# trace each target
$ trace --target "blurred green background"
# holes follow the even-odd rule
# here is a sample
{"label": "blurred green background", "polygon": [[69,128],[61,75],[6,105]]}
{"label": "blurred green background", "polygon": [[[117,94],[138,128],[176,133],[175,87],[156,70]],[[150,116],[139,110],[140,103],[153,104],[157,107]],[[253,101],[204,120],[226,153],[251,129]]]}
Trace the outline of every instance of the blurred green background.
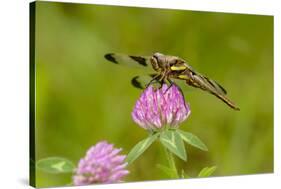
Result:
{"label": "blurred green background", "polygon": [[[76,163],[85,153],[89,147],[104,139],[123,149],[122,153],[127,154],[136,143],[147,136],[147,132],[139,127],[132,121],[131,114],[133,107],[141,92],[131,86],[130,80],[134,75],[142,74],[143,70],[136,70],[112,64],[104,59],[104,54],[111,52],[123,53],[133,55],[149,55],[156,52],[178,56],[186,60],[199,72],[206,75],[222,84],[228,90],[228,96],[240,107],[241,111],[234,111],[215,97],[199,90],[186,86],[185,98],[190,104],[192,113],[188,120],[181,125],[181,129],[194,133],[205,142],[209,149],[208,153],[191,147],[187,147],[188,159],[186,163],[177,158],[177,165],[184,168],[189,175],[196,176],[203,167],[215,165],[219,167],[213,175],[217,176],[264,173],[273,171],[273,16],[266,16],[156,9],[65,3],[37,2],[36,7],[36,134],[36,160],[51,156],[61,156],[69,159]],[[168,179],[155,165],[161,163],[165,164],[165,156],[160,143],[154,143],[147,151],[128,168],[131,172],[124,181],[136,181]],[[55,175],[36,170],[37,187],[60,186],[71,182],[71,174]]]}

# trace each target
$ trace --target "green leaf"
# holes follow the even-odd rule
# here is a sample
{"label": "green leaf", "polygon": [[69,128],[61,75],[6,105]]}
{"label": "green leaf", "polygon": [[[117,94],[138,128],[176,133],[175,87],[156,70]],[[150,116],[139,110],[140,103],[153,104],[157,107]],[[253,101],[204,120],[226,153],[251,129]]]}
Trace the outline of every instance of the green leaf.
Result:
{"label": "green leaf", "polygon": [[218,168],[215,166],[211,166],[213,167],[206,167],[202,169],[198,175],[198,177],[208,177],[214,173],[214,171]]}
{"label": "green leaf", "polygon": [[58,157],[50,157],[48,158],[42,159],[37,162],[36,165],[37,168],[43,171],[51,173],[70,173],[74,171],[75,167],[73,163],[71,161],[64,158]]}
{"label": "green leaf", "polygon": [[131,150],[127,156],[126,161],[127,161],[129,165],[130,164],[135,160],[150,146],[157,138],[159,134],[160,133],[155,133],[157,134],[152,135],[145,139],[137,143]]}
{"label": "green leaf", "polygon": [[208,151],[208,149],[206,145],[196,136],[191,133],[180,130],[177,130],[177,131],[183,140],[190,144],[191,145],[200,149],[204,151]]}
{"label": "green leaf", "polygon": [[181,178],[190,178],[190,176],[188,174],[187,175],[183,169],[181,171]]}
{"label": "green leaf", "polygon": [[161,133],[160,138],[160,142],[170,151],[176,155],[180,158],[185,161],[187,160],[187,157],[185,149],[184,144],[181,137],[180,136],[175,130],[171,131],[172,130],[168,130]]}
{"label": "green leaf", "polygon": [[164,172],[167,176],[172,177],[174,173],[174,171],[170,168],[166,166],[159,164],[157,164],[157,168],[158,168]]}

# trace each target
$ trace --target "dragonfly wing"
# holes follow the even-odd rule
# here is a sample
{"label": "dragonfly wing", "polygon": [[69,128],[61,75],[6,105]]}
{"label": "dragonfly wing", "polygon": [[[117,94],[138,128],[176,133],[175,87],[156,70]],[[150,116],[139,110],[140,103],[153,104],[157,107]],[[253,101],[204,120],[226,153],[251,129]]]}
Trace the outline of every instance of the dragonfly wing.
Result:
{"label": "dragonfly wing", "polygon": [[[150,82],[157,74],[150,74],[148,75],[136,76],[132,78],[131,83],[134,87],[141,89],[145,89]],[[153,85],[157,84],[161,85],[158,82],[158,80],[155,80],[155,83],[150,83]]]}
{"label": "dragonfly wing", "polygon": [[226,97],[227,92],[226,91],[223,87],[213,80],[199,74],[196,74],[192,76],[192,80],[187,81],[188,84],[195,87],[200,88],[214,95],[220,99],[227,104],[227,105],[236,110],[240,110],[231,100]]}
{"label": "dragonfly wing", "polygon": [[152,69],[152,67],[150,61],[150,57],[148,56],[139,56],[127,55],[115,53],[109,53],[104,55],[105,59],[106,59],[111,62],[115,64],[125,65],[126,66],[138,68],[147,68]]}
{"label": "dragonfly wing", "polygon": [[219,84],[215,81],[193,70],[188,67],[188,69],[178,76],[177,77],[177,78],[186,80],[186,83],[194,87],[200,88],[208,91],[218,93],[224,95],[228,94],[227,93],[227,91]]}
{"label": "dragonfly wing", "polygon": [[208,89],[212,91],[216,92],[220,94],[225,95],[227,94],[227,91],[219,84],[215,81],[204,76],[200,75],[194,75],[195,80]]}
{"label": "dragonfly wing", "polygon": [[197,87],[203,89],[214,91],[220,94],[226,95],[227,93],[227,91],[217,82],[204,76],[193,69],[190,65],[185,62],[184,65],[184,67],[188,68],[181,74],[183,74],[182,77],[187,79],[188,80],[187,83],[195,87]]}
{"label": "dragonfly wing", "polygon": [[222,94],[226,95],[227,93],[227,91],[217,82],[213,80],[206,77],[203,78],[215,89],[215,90],[221,94]]}

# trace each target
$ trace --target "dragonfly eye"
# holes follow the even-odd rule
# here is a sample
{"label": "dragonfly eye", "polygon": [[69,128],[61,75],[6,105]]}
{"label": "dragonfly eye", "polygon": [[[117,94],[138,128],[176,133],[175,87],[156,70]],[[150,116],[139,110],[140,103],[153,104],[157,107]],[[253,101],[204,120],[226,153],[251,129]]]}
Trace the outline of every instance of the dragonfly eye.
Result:
{"label": "dragonfly eye", "polygon": [[157,53],[154,53],[152,57],[158,62],[162,62],[160,61],[162,60],[164,55],[160,53],[156,52]]}
{"label": "dragonfly eye", "polygon": [[153,55],[153,58],[158,62],[159,62],[158,57],[159,56]]}

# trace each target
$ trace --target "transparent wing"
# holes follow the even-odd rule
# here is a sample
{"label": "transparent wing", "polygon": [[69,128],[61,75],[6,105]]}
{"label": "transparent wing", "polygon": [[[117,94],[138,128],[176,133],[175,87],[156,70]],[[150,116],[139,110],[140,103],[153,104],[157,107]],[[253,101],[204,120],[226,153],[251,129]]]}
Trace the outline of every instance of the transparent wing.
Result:
{"label": "transparent wing", "polygon": [[220,94],[225,95],[227,94],[227,91],[219,84],[215,81],[206,77],[201,75],[200,78],[205,81],[203,82],[207,85],[209,85],[206,87]]}
{"label": "transparent wing", "polygon": [[143,69],[144,68],[153,70],[152,69],[150,61],[150,56],[139,56],[127,55],[115,53],[109,53],[104,55],[105,59],[106,59],[111,62],[115,64],[118,64],[127,66],[137,68],[139,68]]}
{"label": "transparent wing", "polygon": [[226,94],[226,90],[223,87],[213,80],[207,78],[207,77],[200,75],[193,75],[193,81],[188,83],[191,85],[209,92],[214,95],[220,99],[232,108],[236,110],[240,110],[231,100],[227,98]]}
{"label": "transparent wing", "polygon": [[194,70],[191,66],[186,63],[185,65],[192,74],[192,76],[195,82],[200,86],[211,91],[218,93],[222,95],[226,95],[227,93],[227,91],[217,82],[201,74]]}
{"label": "transparent wing", "polygon": [[[148,74],[150,75],[146,75],[136,76],[132,78],[131,83],[133,86],[139,89],[145,89],[148,83],[149,85],[150,81],[158,74]],[[160,86],[160,84],[156,79],[154,83],[152,83],[150,84],[154,85]]]}
{"label": "transparent wing", "polygon": [[[146,88],[149,83],[156,88],[160,88],[161,86],[161,84],[158,79],[156,79],[152,82],[151,82],[156,75],[157,77],[157,74],[150,74],[146,75],[142,75],[136,76],[132,78],[131,83],[135,88],[144,89]],[[181,91],[186,91],[190,92],[194,90],[193,89],[189,87],[186,86],[186,82],[182,80],[178,80],[170,79],[172,82],[174,84],[181,88],[183,90]],[[169,85],[172,83],[167,83],[165,83]]]}

